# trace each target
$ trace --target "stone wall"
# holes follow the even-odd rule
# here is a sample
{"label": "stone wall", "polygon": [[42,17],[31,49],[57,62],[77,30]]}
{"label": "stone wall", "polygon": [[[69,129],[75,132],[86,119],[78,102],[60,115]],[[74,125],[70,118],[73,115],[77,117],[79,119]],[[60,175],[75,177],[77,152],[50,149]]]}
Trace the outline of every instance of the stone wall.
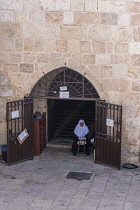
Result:
{"label": "stone wall", "polygon": [[6,143],[6,111],[5,109],[7,101],[22,99],[24,95],[29,93],[37,81],[45,74],[54,69],[65,65],[84,74],[86,73],[86,77],[91,81],[99,93],[101,98],[105,99],[109,102],[123,105],[122,143],[122,162],[139,162],[140,126],[140,39],[140,1],[138,0],[84,0],[1,0],[0,7],[0,98],[0,143]]}

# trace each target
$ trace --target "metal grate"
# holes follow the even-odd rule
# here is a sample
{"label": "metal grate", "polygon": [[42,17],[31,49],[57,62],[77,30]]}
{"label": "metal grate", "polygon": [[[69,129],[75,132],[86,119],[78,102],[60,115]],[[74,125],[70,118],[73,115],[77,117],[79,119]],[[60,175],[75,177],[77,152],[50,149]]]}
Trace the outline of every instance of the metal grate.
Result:
{"label": "metal grate", "polygon": [[115,167],[120,169],[121,159],[121,137],[122,117],[122,106],[101,101],[97,101],[96,104],[97,115],[96,119],[96,137],[95,146],[96,150],[95,157],[95,162],[101,163]]}
{"label": "metal grate", "polygon": [[60,87],[66,86],[69,93],[69,98],[75,99],[76,98],[87,98],[85,99],[92,98],[92,99],[95,98],[95,99],[100,98],[98,93],[94,86],[91,83],[91,82],[82,75],[79,73],[71,69],[65,67],[61,67],[63,68],[60,68],[47,74],[40,79],[36,84],[32,90],[30,96],[36,98],[59,98]]}
{"label": "metal grate", "polygon": [[80,181],[81,180],[89,180],[91,178],[92,174],[93,173],[87,172],[69,172],[67,176],[66,175],[66,179],[75,179]]}

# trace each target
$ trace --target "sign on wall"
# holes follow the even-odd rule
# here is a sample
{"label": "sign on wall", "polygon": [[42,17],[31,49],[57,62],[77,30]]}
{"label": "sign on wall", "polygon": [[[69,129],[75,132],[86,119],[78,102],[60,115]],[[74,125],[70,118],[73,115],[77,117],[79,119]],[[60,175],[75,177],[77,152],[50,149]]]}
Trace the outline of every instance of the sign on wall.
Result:
{"label": "sign on wall", "polygon": [[114,127],[114,120],[108,119],[106,119],[106,124],[107,126]]}
{"label": "sign on wall", "polygon": [[67,91],[60,91],[59,94],[59,98],[69,98],[69,92]]}
{"label": "sign on wall", "polygon": [[29,135],[27,131],[27,129],[24,129],[18,136],[17,138],[20,144],[22,144],[26,139]]}
{"label": "sign on wall", "polygon": [[19,116],[19,110],[17,111],[12,111],[12,119],[20,117]]}

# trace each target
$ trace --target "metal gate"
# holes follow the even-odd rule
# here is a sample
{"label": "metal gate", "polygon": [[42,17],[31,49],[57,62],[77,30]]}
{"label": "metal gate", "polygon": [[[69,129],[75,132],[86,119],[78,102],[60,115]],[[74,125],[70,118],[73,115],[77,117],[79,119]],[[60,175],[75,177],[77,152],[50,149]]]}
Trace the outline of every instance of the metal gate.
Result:
{"label": "metal gate", "polygon": [[18,162],[30,159],[34,158],[33,157],[33,152],[32,133],[32,126],[33,106],[33,102],[31,98],[26,98],[23,100],[15,101],[7,103],[7,161],[8,165]]}
{"label": "metal gate", "polygon": [[97,101],[96,104],[96,127],[95,150],[95,161],[96,163],[100,163],[118,168],[120,169],[121,161],[121,134],[122,114],[122,106],[104,102],[102,101]]}

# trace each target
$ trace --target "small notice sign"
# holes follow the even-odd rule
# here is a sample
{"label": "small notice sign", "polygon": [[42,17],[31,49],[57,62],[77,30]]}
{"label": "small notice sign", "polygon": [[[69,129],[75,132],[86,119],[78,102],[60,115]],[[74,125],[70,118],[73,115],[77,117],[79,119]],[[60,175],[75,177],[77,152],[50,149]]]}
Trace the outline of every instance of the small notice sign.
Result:
{"label": "small notice sign", "polygon": [[59,98],[69,98],[69,92],[67,91],[60,91],[59,94]]}
{"label": "small notice sign", "polygon": [[61,86],[60,89],[60,91],[66,91],[67,90],[67,86]]}
{"label": "small notice sign", "polygon": [[26,128],[25,130],[24,128],[23,132],[20,133],[17,138],[20,144],[22,144],[26,139],[29,135]]}
{"label": "small notice sign", "polygon": [[19,110],[15,111],[12,111],[12,119],[20,117],[19,116]]}
{"label": "small notice sign", "polygon": [[106,125],[109,126],[114,127],[114,120],[108,119],[106,119]]}

